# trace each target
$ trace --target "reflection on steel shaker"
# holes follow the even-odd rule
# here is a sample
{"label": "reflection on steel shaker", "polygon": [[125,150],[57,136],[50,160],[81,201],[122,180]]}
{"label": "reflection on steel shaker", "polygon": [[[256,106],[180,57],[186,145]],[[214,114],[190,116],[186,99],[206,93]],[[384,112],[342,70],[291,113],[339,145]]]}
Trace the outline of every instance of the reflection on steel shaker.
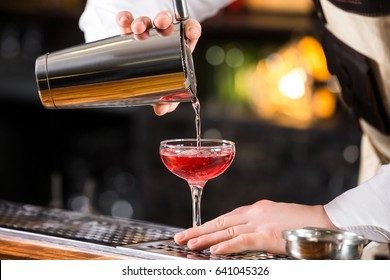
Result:
{"label": "reflection on steel shaker", "polygon": [[35,74],[41,101],[44,106],[51,109],[109,107],[121,107],[139,105],[148,105],[163,102],[180,102],[191,101],[196,95],[196,80],[192,56],[188,41],[184,35],[184,24],[182,20],[188,19],[188,14],[185,1],[173,1],[174,5],[176,18],[180,22],[174,23],[174,33],[168,36],[161,36],[156,29],[151,29],[149,38],[145,40],[136,40],[133,34],[113,37],[72,47],[38,57],[36,61]]}

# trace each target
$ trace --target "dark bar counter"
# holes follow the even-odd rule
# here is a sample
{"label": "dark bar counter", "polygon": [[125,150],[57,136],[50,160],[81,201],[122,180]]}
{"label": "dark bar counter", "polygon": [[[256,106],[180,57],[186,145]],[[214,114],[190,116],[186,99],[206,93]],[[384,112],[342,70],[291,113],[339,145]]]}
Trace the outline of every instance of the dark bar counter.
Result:
{"label": "dark bar counter", "polygon": [[192,251],[187,248],[176,245],[173,241],[174,233],[182,229],[138,220],[114,218],[98,215],[88,215],[76,212],[53,208],[48,208],[0,200],[0,259],[7,259],[135,259],[197,259],[201,260],[214,259],[230,260],[234,259],[245,260],[289,259],[285,256],[278,256],[262,252],[248,252],[239,254],[221,255],[212,255],[208,250],[198,251]]}

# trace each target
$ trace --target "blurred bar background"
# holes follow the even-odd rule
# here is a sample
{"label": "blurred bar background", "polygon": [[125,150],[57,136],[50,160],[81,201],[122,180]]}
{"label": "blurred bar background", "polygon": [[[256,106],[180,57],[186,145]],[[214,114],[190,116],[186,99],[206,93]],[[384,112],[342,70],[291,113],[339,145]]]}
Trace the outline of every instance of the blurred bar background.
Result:
{"label": "blurred bar background", "polygon": [[[356,185],[358,171],[360,132],[355,122],[339,99],[340,90],[336,79],[328,72],[320,43],[321,32],[310,0],[290,1],[245,0],[236,2],[203,24],[203,35],[193,55],[197,73],[202,123],[203,138],[225,138],[236,142],[237,154],[232,166],[222,175],[206,184],[202,205],[202,219],[206,221],[244,204],[250,204],[260,199],[313,204],[325,203],[342,192]],[[163,165],[158,155],[159,141],[170,138],[195,137],[194,112],[190,104],[182,103],[176,111],[163,117],[156,117],[150,107],[135,107],[119,109],[47,110],[40,103],[34,77],[35,58],[44,53],[83,43],[83,35],[78,26],[78,19],[84,8],[85,0],[15,0],[0,2],[0,180],[0,199],[118,217],[140,219],[180,227],[190,227],[191,213],[190,192],[186,182],[170,173]]]}

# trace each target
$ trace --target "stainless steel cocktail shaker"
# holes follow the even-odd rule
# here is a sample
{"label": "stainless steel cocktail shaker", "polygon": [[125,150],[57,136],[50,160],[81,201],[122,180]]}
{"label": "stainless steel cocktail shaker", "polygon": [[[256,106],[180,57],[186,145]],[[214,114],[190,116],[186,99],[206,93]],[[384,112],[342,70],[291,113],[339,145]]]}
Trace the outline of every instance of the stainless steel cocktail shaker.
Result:
{"label": "stainless steel cocktail shaker", "polygon": [[117,107],[140,105],[148,105],[163,102],[178,102],[191,101],[196,95],[196,80],[192,56],[188,41],[185,37],[183,22],[188,16],[185,0],[174,1],[175,17],[180,21],[174,24],[174,32],[168,36],[162,36],[154,29],[150,29],[150,37],[145,40],[136,40],[134,35],[122,35],[72,47],[38,57],[36,61],[36,79],[42,104],[48,109],[77,108]]}

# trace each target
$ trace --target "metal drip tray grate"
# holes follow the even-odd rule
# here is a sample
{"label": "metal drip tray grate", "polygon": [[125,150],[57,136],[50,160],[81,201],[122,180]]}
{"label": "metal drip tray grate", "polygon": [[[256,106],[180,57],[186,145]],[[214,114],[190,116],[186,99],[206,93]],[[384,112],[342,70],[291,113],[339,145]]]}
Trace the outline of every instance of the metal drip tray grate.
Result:
{"label": "metal drip tray grate", "polygon": [[211,254],[209,250],[193,251],[185,247],[177,245],[173,240],[169,240],[167,241],[163,241],[155,242],[144,244],[139,244],[135,246],[131,246],[131,248],[141,250],[172,256],[172,257],[183,258],[198,260],[264,260],[289,259],[289,257],[276,255],[271,254],[263,252],[248,252],[236,254],[222,255],[215,255]]}
{"label": "metal drip tray grate", "polygon": [[57,209],[52,209],[35,206],[17,204],[0,200],[0,227],[64,238],[104,245],[113,246],[119,246],[161,240],[172,239],[174,234],[178,229],[145,222],[136,221],[132,220],[116,219],[104,216],[85,215],[85,214]]}
{"label": "metal drip tray grate", "polygon": [[76,246],[90,248],[94,246],[100,250],[130,256],[153,259],[224,259],[256,260],[275,259],[286,259],[286,256],[277,256],[261,252],[251,252],[239,254],[225,255],[212,255],[208,250],[198,251],[192,251],[187,248],[176,245],[172,240],[175,232],[179,231],[179,228],[165,226],[147,222],[123,219],[117,219],[105,216],[88,215],[77,212],[68,211],[14,203],[6,201],[0,200],[0,231],[12,230],[14,234],[16,232],[21,235],[37,239],[31,234],[38,234],[41,240],[48,239],[53,242],[61,243],[65,240],[72,244],[76,242]]}

